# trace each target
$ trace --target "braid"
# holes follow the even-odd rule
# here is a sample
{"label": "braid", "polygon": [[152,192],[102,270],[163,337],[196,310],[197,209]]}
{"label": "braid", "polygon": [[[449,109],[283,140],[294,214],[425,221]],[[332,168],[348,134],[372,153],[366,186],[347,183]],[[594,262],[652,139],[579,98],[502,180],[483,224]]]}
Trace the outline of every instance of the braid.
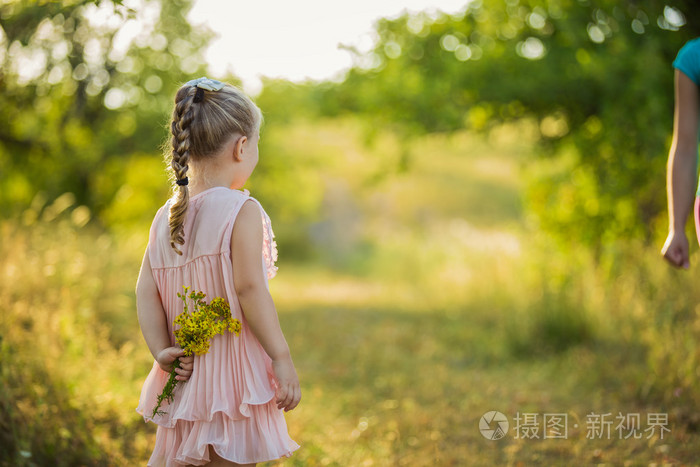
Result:
{"label": "braid", "polygon": [[[251,138],[259,128],[263,116],[257,106],[239,89],[227,84],[213,91],[188,82],[179,89],[175,97],[175,103],[170,130],[172,136],[170,144],[166,145],[166,159],[171,167],[176,181],[186,180],[190,162],[197,171],[194,176],[202,177],[201,170],[205,160],[215,157],[226,142],[236,135],[243,135]],[[168,218],[171,248],[179,255],[183,254],[177,246],[185,244],[184,225],[190,199],[189,191],[186,182],[176,184],[174,199],[170,207]]]}
{"label": "braid", "polygon": [[[178,93],[171,126],[172,139],[171,164],[176,180],[185,178],[189,167],[189,163],[191,143],[190,126],[194,119],[196,107],[192,105],[195,87],[182,88]],[[178,186],[177,197],[169,212],[169,221],[171,246],[177,254],[182,255],[176,244],[184,245],[184,225],[185,217],[189,203],[189,195],[188,186]]]}

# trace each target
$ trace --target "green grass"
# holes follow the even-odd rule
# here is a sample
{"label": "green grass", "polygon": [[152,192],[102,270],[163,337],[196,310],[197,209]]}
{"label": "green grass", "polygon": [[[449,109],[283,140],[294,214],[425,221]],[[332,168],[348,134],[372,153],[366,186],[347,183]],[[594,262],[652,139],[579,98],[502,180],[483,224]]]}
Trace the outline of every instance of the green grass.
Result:
{"label": "green grass", "polygon": [[[410,144],[410,171],[391,171],[401,148],[393,135],[381,134],[370,147],[362,145],[362,126],[350,119],[296,124],[266,132],[270,147],[282,148],[276,158],[294,160],[319,198],[303,201],[320,212],[297,223],[281,215],[273,220],[280,242],[280,270],[270,287],[301,378],[303,394],[301,406],[286,415],[292,437],[303,446],[292,458],[269,465],[641,465],[697,465],[700,457],[698,364],[700,329],[700,293],[694,291],[692,275],[672,272],[661,263],[656,252],[632,243],[615,264],[597,265],[584,251],[557,251],[544,235],[529,229],[523,201],[523,169],[532,146],[527,127],[501,128],[488,139],[467,134],[423,137]],[[85,224],[85,211],[72,207],[69,197],[44,208],[41,199],[19,219],[0,222],[0,303],[0,465],[144,465],[154,444],[155,425],[145,424],[133,410],[152,360],[139,331],[134,307],[133,288],[148,226],[132,234],[110,234]],[[586,438],[587,414],[640,414],[645,429],[647,413],[669,413],[669,432],[661,439]],[[513,426],[515,413],[567,413],[569,425],[568,439],[516,439]],[[504,440],[486,440],[478,429],[481,415],[495,409],[507,415],[512,426]],[[284,249],[284,232],[300,232],[300,226],[310,232],[310,261],[290,260]],[[277,194],[281,211],[289,200]]]}
{"label": "green grass", "polygon": [[[646,429],[646,414],[668,412],[666,405],[644,401],[636,386],[646,365],[644,347],[606,337],[568,345],[566,349],[539,350],[514,356],[507,317],[511,310],[505,304],[495,307],[479,302],[441,310],[388,309],[384,307],[328,305],[285,309],[280,316],[295,356],[305,392],[302,406],[287,416],[292,434],[305,447],[283,465],[453,465],[533,464],[562,465],[597,463],[644,465],[653,462],[692,465],[698,455],[698,434],[672,419],[664,439],[621,439],[613,432],[610,439],[586,439],[586,417],[590,414],[639,414]],[[482,438],[478,428],[479,417],[493,409],[506,414],[512,424],[517,413],[567,413],[569,424],[569,439],[515,440],[513,428],[506,438],[495,442]]]}

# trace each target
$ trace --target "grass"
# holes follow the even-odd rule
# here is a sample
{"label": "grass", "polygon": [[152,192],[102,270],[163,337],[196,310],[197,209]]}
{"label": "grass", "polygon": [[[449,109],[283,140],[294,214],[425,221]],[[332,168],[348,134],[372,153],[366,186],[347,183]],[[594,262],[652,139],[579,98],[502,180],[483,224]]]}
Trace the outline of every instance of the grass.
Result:
{"label": "grass", "polygon": [[[500,410],[511,419],[517,412],[568,413],[572,423],[592,411],[599,413],[619,410],[624,413],[645,412],[632,404],[612,400],[590,375],[604,361],[587,349],[581,348],[561,356],[522,361],[505,358],[502,337],[493,331],[487,339],[475,332],[464,332],[463,316],[434,314],[406,316],[377,310],[349,313],[345,310],[314,311],[301,314],[310,321],[323,323],[324,335],[312,334],[316,342],[338,343],[322,346],[316,352],[329,357],[299,365],[306,382],[305,393],[309,395],[299,412],[290,416],[292,432],[299,430],[297,437],[314,447],[311,451],[302,450],[291,466],[327,462],[333,465],[490,465],[506,463],[545,461],[571,465],[571,461],[590,462],[595,460],[620,462],[628,458],[626,450],[641,450],[646,460],[661,460],[649,447],[649,440],[612,442],[587,440],[580,429],[567,440],[536,441],[507,439],[493,442],[482,438],[478,430],[479,417],[489,410]],[[363,337],[347,336],[347,329],[371,328]],[[674,439],[661,443],[683,450],[683,443]],[[345,433],[328,433],[323,429],[328,425]],[[284,325],[293,332],[297,328],[285,320]],[[293,346],[302,346],[294,339]],[[326,414],[319,421],[318,413]]]}
{"label": "grass", "polygon": [[[410,171],[385,173],[401,147],[391,135],[382,135],[369,147],[362,146],[362,125],[343,120],[296,124],[266,133],[271,147],[286,148],[279,158],[293,158],[323,197],[306,206],[316,206],[320,213],[305,224],[313,240],[314,261],[288,261],[281,241],[280,272],[270,285],[302,381],[303,403],[286,416],[292,437],[303,446],[292,458],[267,465],[411,465],[698,465],[700,446],[697,376],[700,296],[694,291],[692,277],[667,270],[654,253],[633,245],[614,267],[593,263],[583,251],[555,251],[544,236],[529,229],[522,201],[522,167],[532,146],[527,128],[501,128],[488,139],[466,134],[418,138],[410,147]],[[45,203],[39,199],[22,219],[1,221],[0,300],[6,307],[0,315],[0,465],[144,465],[154,444],[155,425],[143,423],[133,409],[152,360],[138,330],[132,292],[146,233],[110,235],[86,223],[86,211],[72,206],[70,197]],[[668,413],[670,433],[642,438],[587,438],[588,414],[640,414],[642,430],[648,427],[647,414]],[[516,439],[513,418],[518,414],[567,414],[569,429],[567,439]],[[504,439],[492,441],[479,432],[480,417],[492,409],[504,413],[512,426]],[[280,217],[278,236],[297,227]]]}

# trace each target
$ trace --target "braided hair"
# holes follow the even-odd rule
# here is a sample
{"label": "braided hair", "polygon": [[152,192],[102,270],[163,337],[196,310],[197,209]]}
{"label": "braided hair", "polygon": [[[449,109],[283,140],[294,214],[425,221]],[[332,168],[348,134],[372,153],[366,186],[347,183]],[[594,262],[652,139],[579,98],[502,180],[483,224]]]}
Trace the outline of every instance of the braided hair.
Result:
{"label": "braided hair", "polygon": [[176,245],[184,245],[184,224],[189,202],[189,192],[186,179],[190,160],[202,160],[216,155],[233,134],[239,134],[251,138],[258,129],[262,120],[262,115],[258,107],[239,89],[228,84],[218,91],[210,91],[186,84],[179,89],[176,95],[170,131],[172,135],[169,159],[175,180],[179,182],[174,186],[176,197],[169,210],[169,223],[171,246],[178,255],[183,254]]}

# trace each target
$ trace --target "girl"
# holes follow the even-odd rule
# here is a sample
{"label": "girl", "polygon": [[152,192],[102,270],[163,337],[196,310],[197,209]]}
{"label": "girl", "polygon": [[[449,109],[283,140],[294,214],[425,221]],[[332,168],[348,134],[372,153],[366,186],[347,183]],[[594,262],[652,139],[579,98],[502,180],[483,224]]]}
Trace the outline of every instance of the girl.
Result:
{"label": "girl", "polygon": [[[288,456],[299,447],[288,435],[283,412],[295,408],[301,396],[297,374],[268,289],[267,280],[276,274],[276,248],[269,218],[258,202],[241,189],[258,162],[258,140],[262,115],[256,105],[237,88],[217,81],[201,78],[187,83],[177,91],[171,127],[172,138],[171,161],[178,192],[155,215],[136,288],[138,316],[142,332],[155,361],[143,387],[137,411],[147,420],[158,424],[155,447],[148,465],[249,465]],[[242,327],[239,337],[229,332],[213,337],[208,354],[183,358],[184,352],[174,344],[173,321],[183,310],[183,302],[176,297],[184,285],[205,293],[208,301],[220,296],[230,304],[232,316],[240,320]],[[162,407],[166,414],[152,416],[157,396],[163,389],[176,358],[181,362],[173,402]]]}
{"label": "girl", "polygon": [[697,238],[700,243],[700,186],[696,189],[697,175],[699,110],[700,82],[700,37],[687,42],[682,48],[673,64],[675,71],[675,105],[673,139],[668,161],[667,176],[667,189],[669,220],[669,233],[661,253],[675,267],[689,269],[689,246],[685,231],[686,219],[693,203],[693,195],[695,191],[695,221]]}

